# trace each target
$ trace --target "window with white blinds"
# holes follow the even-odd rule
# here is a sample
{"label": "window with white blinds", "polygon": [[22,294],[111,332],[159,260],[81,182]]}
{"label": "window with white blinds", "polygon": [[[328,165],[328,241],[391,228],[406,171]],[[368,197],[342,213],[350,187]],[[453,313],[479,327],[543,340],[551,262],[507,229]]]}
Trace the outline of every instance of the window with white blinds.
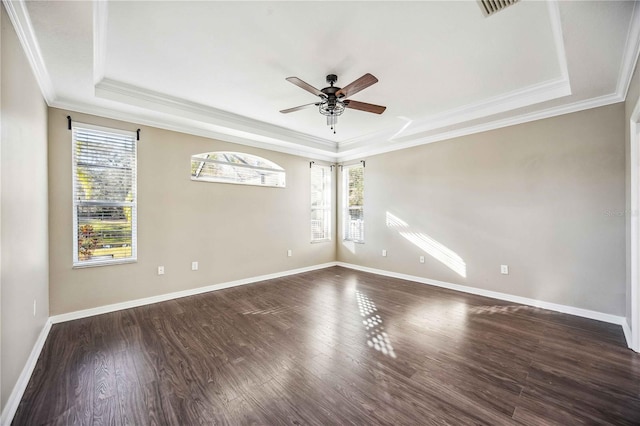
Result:
{"label": "window with white blinds", "polygon": [[311,242],[329,241],[331,238],[331,202],[332,196],[331,192],[332,174],[331,167],[312,163],[311,168]]}
{"label": "window with white blinds", "polygon": [[261,157],[244,153],[230,152],[211,152],[191,156],[191,179],[197,181],[240,184],[275,187],[285,187],[285,172],[283,168],[272,162]]}
{"label": "window with white blinds", "polygon": [[74,226],[74,266],[87,266],[136,261],[136,226],[137,212],[136,181],[137,177],[136,140],[136,133],[79,124],[75,124],[72,129],[73,149],[73,204]]}
{"label": "window with white blinds", "polygon": [[364,168],[363,164],[355,164],[357,165],[344,166],[342,174],[343,186],[343,203],[344,209],[343,213],[344,239],[356,242],[364,242],[364,213],[363,209],[364,201]]}

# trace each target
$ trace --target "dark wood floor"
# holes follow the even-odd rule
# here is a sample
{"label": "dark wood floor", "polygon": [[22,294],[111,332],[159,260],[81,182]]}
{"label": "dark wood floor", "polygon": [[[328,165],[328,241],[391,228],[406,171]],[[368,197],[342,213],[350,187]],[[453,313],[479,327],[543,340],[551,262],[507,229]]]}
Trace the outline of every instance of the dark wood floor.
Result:
{"label": "dark wood floor", "polygon": [[336,267],[303,274],[54,325],[13,422],[18,425],[127,424],[220,424],[317,425],[340,424],[492,424],[640,424],[640,356],[627,349],[619,326]]}

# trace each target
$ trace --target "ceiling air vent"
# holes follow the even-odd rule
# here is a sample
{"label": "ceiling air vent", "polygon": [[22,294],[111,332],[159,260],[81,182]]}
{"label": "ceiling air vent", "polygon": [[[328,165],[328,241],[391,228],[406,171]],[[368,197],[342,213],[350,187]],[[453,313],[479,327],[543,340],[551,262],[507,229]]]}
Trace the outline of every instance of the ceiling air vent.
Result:
{"label": "ceiling air vent", "polygon": [[488,17],[519,1],[520,0],[477,0],[484,15]]}

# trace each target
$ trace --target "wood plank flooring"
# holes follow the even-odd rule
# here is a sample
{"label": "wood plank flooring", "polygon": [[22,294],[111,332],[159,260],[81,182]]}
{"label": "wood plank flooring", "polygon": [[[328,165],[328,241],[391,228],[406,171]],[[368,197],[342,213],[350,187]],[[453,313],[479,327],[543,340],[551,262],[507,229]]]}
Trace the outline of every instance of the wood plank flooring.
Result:
{"label": "wood plank flooring", "polygon": [[371,274],[335,267],[293,276],[54,325],[14,419],[14,425],[81,425],[96,424],[151,425],[248,424],[275,425],[386,424],[390,425],[539,424],[640,424],[640,356],[627,349],[619,326]]}

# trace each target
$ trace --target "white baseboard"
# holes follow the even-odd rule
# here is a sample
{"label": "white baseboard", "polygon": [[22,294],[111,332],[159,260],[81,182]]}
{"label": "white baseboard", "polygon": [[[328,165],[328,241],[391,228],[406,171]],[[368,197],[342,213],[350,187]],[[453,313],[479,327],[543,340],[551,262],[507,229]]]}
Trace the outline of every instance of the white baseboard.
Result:
{"label": "white baseboard", "polygon": [[628,346],[630,349],[635,350],[635,348],[633,348],[631,329],[626,319],[626,317],[621,325],[622,325],[623,332]]}
{"label": "white baseboard", "polygon": [[[626,317],[613,315],[571,306],[558,304],[489,290],[445,282],[407,274],[399,273],[342,262],[337,262],[337,266],[341,266],[347,268],[415,282],[449,289],[453,290],[487,297],[555,311],[623,326],[623,330],[626,323]],[[625,336],[629,344],[630,340],[628,338],[625,330]]]}
{"label": "white baseboard", "polygon": [[331,262],[320,264],[276,273],[264,275],[222,283],[181,291],[175,292],[128,301],[77,311],[52,316],[50,319],[53,324],[74,320],[97,315],[151,304],[175,299],[209,292],[253,283],[287,276],[334,266],[336,266],[338,262]]}
{"label": "white baseboard", "polygon": [[13,420],[16,411],[28,384],[37,362],[52,325],[50,317],[45,323],[37,339],[17,382],[14,386],[0,417],[0,425],[5,426],[9,426]]}

